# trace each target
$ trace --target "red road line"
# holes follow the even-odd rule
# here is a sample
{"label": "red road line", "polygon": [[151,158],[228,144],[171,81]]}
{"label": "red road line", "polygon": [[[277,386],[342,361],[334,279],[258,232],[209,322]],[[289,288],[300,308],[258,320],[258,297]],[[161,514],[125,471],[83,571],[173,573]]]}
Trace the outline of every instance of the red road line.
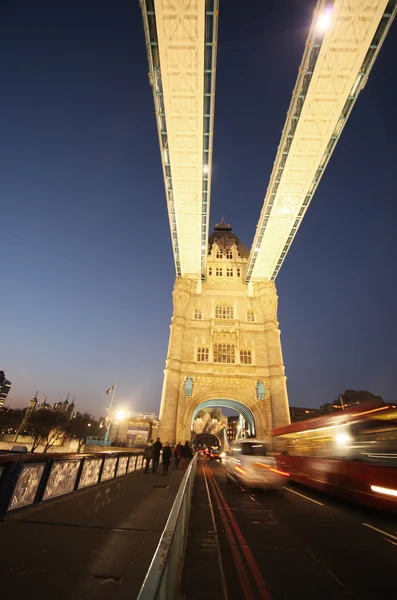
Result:
{"label": "red road line", "polygon": [[204,463],[204,473],[206,470],[210,481],[212,485],[212,489],[220,514],[224,527],[227,539],[229,543],[232,555],[236,568],[241,587],[245,600],[255,600],[255,597],[252,591],[248,576],[237,546],[227,519],[219,496],[213,483],[212,474],[207,464]]}
{"label": "red road line", "polygon": [[261,597],[265,600],[272,600],[262,575],[251,550],[240,529],[230,508],[227,503],[211,470],[207,464],[208,471],[214,486],[228,515],[231,524],[235,534],[243,552],[259,590]]}

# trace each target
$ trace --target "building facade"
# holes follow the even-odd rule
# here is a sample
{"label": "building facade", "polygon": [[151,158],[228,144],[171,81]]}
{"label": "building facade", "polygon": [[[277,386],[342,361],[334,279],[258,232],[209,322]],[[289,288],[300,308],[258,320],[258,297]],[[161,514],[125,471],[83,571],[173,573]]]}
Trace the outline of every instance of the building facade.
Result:
{"label": "building facade", "polygon": [[274,282],[266,281],[246,284],[245,280],[249,251],[223,221],[215,227],[208,241],[207,278],[201,283],[188,277],[176,278],[173,294],[173,309],[160,412],[160,434],[163,441],[174,442],[181,439],[190,439],[193,419],[201,408],[211,407],[227,407],[238,410],[248,424],[248,434],[268,438],[272,428],[290,423],[286,383],[277,316],[277,295]]}

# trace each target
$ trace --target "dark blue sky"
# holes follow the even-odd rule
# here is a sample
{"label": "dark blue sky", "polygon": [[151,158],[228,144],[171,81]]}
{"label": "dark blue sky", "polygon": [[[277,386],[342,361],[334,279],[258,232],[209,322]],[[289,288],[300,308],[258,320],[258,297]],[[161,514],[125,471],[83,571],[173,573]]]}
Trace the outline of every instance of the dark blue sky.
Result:
{"label": "dark blue sky", "polygon": [[[0,225],[1,288],[0,365],[13,382],[9,405],[24,405],[37,389],[53,403],[71,392],[79,408],[102,414],[106,405],[105,389],[118,380],[118,402],[136,410],[158,410],[168,338],[174,270],[156,128],[140,10],[138,0],[69,0],[65,2],[10,0],[0,4]],[[291,405],[319,406],[347,388],[366,389],[396,401],[397,366],[396,198],[397,80],[396,75],[397,31],[395,23],[354,110],[277,280],[280,324]],[[311,20],[315,0],[270,0],[255,3],[254,11],[238,0],[221,1],[220,19],[211,224],[224,216],[248,248],[252,241]]]}

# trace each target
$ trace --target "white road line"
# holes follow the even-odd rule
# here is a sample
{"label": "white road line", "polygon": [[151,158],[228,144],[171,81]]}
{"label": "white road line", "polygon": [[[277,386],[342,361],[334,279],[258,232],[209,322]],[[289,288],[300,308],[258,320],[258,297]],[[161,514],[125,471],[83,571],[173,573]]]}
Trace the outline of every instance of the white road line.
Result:
{"label": "white road line", "polygon": [[287,487],[285,487],[286,490],[297,495],[310,501],[318,505],[323,506],[324,506],[324,504],[311,498],[297,492]]}
{"label": "white road line", "polygon": [[387,536],[397,541],[397,537],[387,532],[377,528],[367,523],[362,523],[362,525],[367,527],[377,532]]}
{"label": "white road line", "polygon": [[220,549],[219,537],[216,524],[211,497],[208,484],[206,473],[205,465],[202,464],[202,467],[207,495],[210,511],[213,529],[215,536],[215,541],[217,553],[218,563],[219,568],[220,572],[221,584],[223,600],[228,600],[228,595],[227,588],[226,579],[223,566],[221,550]]}

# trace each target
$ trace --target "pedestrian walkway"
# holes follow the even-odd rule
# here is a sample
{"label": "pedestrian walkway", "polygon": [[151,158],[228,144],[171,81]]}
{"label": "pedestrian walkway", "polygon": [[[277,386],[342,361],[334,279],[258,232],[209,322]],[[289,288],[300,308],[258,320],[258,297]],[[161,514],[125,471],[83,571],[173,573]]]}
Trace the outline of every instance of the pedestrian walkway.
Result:
{"label": "pedestrian walkway", "polygon": [[160,464],[159,474],[137,472],[59,499],[11,514],[6,520],[0,523],[0,569],[1,595],[8,600],[25,600],[29,597],[39,597],[43,600],[83,600],[131,600],[136,598],[158,543],[183,475],[181,471],[170,471],[168,476],[161,476],[162,469]]}

